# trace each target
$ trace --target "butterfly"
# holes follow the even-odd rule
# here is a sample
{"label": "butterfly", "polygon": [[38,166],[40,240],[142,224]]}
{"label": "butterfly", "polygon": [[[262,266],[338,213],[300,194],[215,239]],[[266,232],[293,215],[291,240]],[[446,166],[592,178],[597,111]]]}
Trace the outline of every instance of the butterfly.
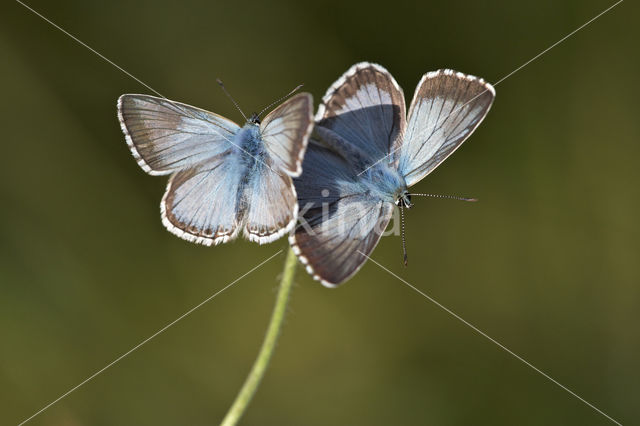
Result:
{"label": "butterfly", "polygon": [[206,245],[218,244],[232,240],[242,232],[245,237],[261,244],[273,241],[289,232],[295,224],[298,211],[295,189],[291,177],[300,176],[302,160],[313,125],[313,102],[310,94],[301,93],[282,103],[261,121],[258,114],[253,114],[242,127],[222,116],[185,104],[147,95],[125,94],[118,99],[118,117],[129,148],[140,167],[150,175],[171,175],[161,203],[162,222],[170,232],[188,241]]}
{"label": "butterfly", "polygon": [[425,74],[418,84],[407,116],[403,91],[388,71],[379,65],[363,62],[353,66],[329,88],[315,116],[316,123],[303,164],[304,174],[294,179],[300,207],[300,223],[289,237],[291,247],[312,276],[326,286],[333,287],[347,280],[359,270],[375,247],[388,224],[395,208],[411,208],[411,193],[407,190],[428,175],[466,140],[487,114],[495,96],[493,87],[481,79],[450,70],[441,70]]}

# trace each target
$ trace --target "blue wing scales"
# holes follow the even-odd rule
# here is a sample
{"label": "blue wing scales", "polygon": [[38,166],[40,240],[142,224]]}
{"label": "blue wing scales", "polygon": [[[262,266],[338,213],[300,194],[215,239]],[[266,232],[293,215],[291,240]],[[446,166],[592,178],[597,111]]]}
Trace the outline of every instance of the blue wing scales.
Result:
{"label": "blue wing scales", "polygon": [[266,116],[260,126],[263,143],[276,168],[280,169],[291,176],[299,176],[302,171],[301,165],[307,145],[309,136],[313,127],[313,103],[312,96],[307,93],[301,93],[283,103]]}
{"label": "blue wing scales", "polygon": [[409,118],[404,140],[394,147],[398,161],[400,173],[404,176],[408,186],[412,186],[430,173],[450,155],[467,139],[488,113],[496,93],[492,86],[481,79],[450,70],[440,70],[425,74],[417,87],[409,111]]}
{"label": "blue wing scales", "polygon": [[230,150],[233,146],[230,142],[239,129],[237,124],[216,114],[184,104],[153,96],[125,94],[118,99],[118,117],[128,145],[135,159],[143,170],[152,175],[166,175],[210,160]]}
{"label": "blue wing scales", "polygon": [[290,242],[294,250],[313,277],[326,286],[333,287],[345,281],[358,271],[368,258],[362,254],[369,255],[377,244],[389,221],[394,207],[391,203],[368,196],[359,184],[357,175],[354,171],[351,157],[324,144],[311,139],[303,165],[305,172],[301,178],[294,179],[300,211],[299,223],[295,231],[290,237]]}

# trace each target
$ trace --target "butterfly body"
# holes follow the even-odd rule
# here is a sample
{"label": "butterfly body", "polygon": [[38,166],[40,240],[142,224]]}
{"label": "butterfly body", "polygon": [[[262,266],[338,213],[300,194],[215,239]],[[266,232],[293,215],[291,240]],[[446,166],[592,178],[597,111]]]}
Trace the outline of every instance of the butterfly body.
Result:
{"label": "butterfly body", "polygon": [[242,164],[245,168],[244,173],[246,174],[264,162],[266,153],[258,124],[247,122],[234,136],[230,148],[237,157],[242,160]]}
{"label": "butterfly body", "polygon": [[336,187],[341,189],[340,195],[344,196],[358,193],[365,194],[373,199],[394,204],[407,190],[407,186],[403,177],[393,165],[386,161],[382,161],[369,167],[372,162],[370,153],[348,142],[334,131],[317,124],[312,137],[314,144],[322,146],[339,155],[346,169],[352,167],[348,178],[335,177],[341,183]]}
{"label": "butterfly body", "polygon": [[359,177],[359,180],[367,190],[369,195],[382,201],[397,205],[398,200],[407,192],[407,186],[402,176],[398,173],[396,169],[391,167],[387,164],[381,163],[373,166]]}

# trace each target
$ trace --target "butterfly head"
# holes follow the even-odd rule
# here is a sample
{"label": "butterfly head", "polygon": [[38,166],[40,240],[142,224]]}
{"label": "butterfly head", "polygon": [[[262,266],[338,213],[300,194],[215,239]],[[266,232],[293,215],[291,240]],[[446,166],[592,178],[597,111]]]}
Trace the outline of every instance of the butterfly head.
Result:
{"label": "butterfly head", "polygon": [[259,115],[260,114],[253,112],[248,121],[250,123],[257,125],[259,125],[261,122]]}
{"label": "butterfly head", "polygon": [[410,208],[414,205],[411,202],[411,194],[407,193],[409,192],[405,190],[397,196],[395,203],[398,206]]}

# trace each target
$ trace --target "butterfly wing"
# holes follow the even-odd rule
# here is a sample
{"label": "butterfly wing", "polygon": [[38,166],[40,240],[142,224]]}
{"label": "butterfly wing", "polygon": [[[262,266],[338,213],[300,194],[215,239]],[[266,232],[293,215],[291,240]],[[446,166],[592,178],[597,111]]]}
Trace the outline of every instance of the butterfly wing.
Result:
{"label": "butterfly wing", "polygon": [[153,96],[125,94],[118,99],[118,116],[128,144],[134,157],[143,170],[152,175],[166,175],[199,164],[228,152],[233,146],[230,142],[239,129],[238,125],[227,119],[213,113],[184,104]]}
{"label": "butterfly wing", "polygon": [[186,240],[206,245],[218,244],[235,238],[239,232],[242,219],[241,196],[241,189],[246,170],[239,153],[229,153],[218,157],[216,161],[183,170],[172,175],[161,203],[162,222],[170,232]]}
{"label": "butterfly wing", "polygon": [[400,142],[406,124],[404,96],[402,90],[388,71],[377,64],[363,62],[353,66],[330,87],[323,99],[315,118],[317,123],[333,131],[368,154],[371,164],[388,155],[392,146]]}
{"label": "butterfly wing", "polygon": [[293,249],[312,276],[326,286],[333,287],[347,280],[358,271],[377,244],[390,219],[393,208],[393,204],[375,199],[364,193],[357,180],[351,161],[343,155],[327,146],[314,143],[312,138],[303,163],[304,174],[299,178],[294,179],[300,210],[299,219],[300,223],[289,239]]}
{"label": "butterfly wing", "polygon": [[244,224],[244,236],[250,240],[262,244],[274,241],[290,231],[293,227],[297,218],[298,208],[295,190],[290,176],[273,166],[273,161],[266,156],[264,162],[256,164],[245,187],[244,191],[247,202],[247,211]]}
{"label": "butterfly wing", "polygon": [[264,145],[272,160],[274,165],[291,176],[299,176],[302,171],[301,164],[310,134],[313,127],[313,100],[311,95],[307,93],[300,93],[280,105],[269,114],[265,118],[261,124],[261,133]]}
{"label": "butterfly wing", "polygon": [[440,70],[425,74],[416,89],[409,111],[409,118],[403,142],[398,142],[394,148],[398,159],[399,171],[403,175],[408,186],[415,184],[431,172],[463,143],[481,122],[488,112],[495,96],[495,92],[492,86],[481,79],[450,70]]}

